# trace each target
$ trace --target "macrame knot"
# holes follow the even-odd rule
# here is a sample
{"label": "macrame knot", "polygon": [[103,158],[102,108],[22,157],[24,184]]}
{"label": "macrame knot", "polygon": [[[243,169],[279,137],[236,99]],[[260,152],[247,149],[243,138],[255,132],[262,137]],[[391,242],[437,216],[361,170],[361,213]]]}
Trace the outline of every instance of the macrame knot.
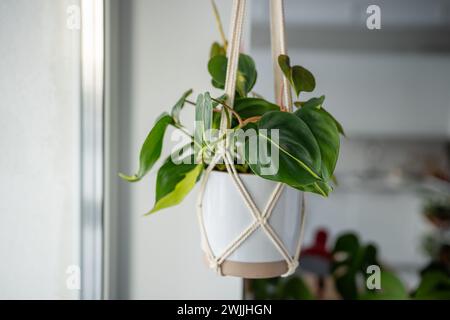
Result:
{"label": "macrame knot", "polygon": [[218,275],[222,275],[221,269],[221,265],[219,263],[216,259],[210,259],[209,262],[209,266],[210,268],[215,270]]}
{"label": "macrame knot", "polygon": [[296,270],[299,264],[300,263],[296,260],[293,260],[287,263],[288,269],[286,273],[281,276],[283,277],[287,277],[293,274]]}
{"label": "macrame knot", "polygon": [[227,151],[226,147],[222,144],[220,144],[216,147],[215,151],[218,156],[222,158],[225,158]]}
{"label": "macrame knot", "polygon": [[264,215],[264,217],[260,217],[258,220],[261,226],[265,226],[266,225],[268,220],[266,215],[265,217]]}

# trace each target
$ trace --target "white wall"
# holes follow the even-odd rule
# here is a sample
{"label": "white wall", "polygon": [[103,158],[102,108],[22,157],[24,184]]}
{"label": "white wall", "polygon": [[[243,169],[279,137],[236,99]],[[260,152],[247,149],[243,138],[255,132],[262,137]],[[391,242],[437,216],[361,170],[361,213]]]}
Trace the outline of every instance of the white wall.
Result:
{"label": "white wall", "polygon": [[[421,175],[434,166],[448,172],[445,144],[448,137],[450,110],[450,56],[443,54],[425,54],[400,52],[354,52],[342,50],[324,50],[290,47],[289,54],[293,63],[302,65],[312,71],[316,78],[317,88],[313,94],[305,94],[301,100],[314,96],[326,95],[325,108],[332,112],[345,128],[347,138],[342,139],[341,155],[336,170],[338,179],[341,183],[333,194],[327,199],[312,195],[308,197],[308,213],[305,241],[306,247],[313,242],[314,234],[318,228],[326,228],[332,237],[344,231],[357,232],[364,241],[372,241],[377,244],[383,262],[397,271],[411,289],[418,283],[418,271],[425,266],[428,260],[422,249],[423,236],[429,231],[429,225],[422,215],[424,196],[413,182],[394,183],[404,175],[412,174]],[[272,98],[272,72],[269,49],[257,47],[252,50],[259,75],[256,92]],[[361,178],[371,172],[392,174],[387,181],[374,182],[374,178]]]}
{"label": "white wall", "polygon": [[331,239],[343,232],[356,232],[364,242],[369,241],[375,243],[379,250],[379,256],[384,265],[394,269],[411,289],[418,283],[418,272],[429,262],[429,258],[423,251],[423,237],[434,229],[423,215],[423,207],[427,194],[426,189],[413,177],[417,177],[433,168],[448,172],[449,168],[445,143],[439,141],[389,140],[372,140],[347,138],[342,140],[341,153],[336,172],[339,184],[328,199],[313,195],[307,197],[307,209],[309,214],[306,223],[305,247],[312,243],[317,229],[324,228],[329,231]]}
{"label": "white wall", "polygon": [[[356,1],[345,1],[341,3],[325,0],[316,2],[291,0],[286,2],[288,36],[298,42],[287,46],[292,63],[304,65],[316,76],[317,88],[313,94],[302,94],[301,101],[313,96],[326,95],[325,108],[332,112],[343,125],[348,137],[342,140],[341,154],[336,171],[339,185],[334,193],[327,199],[312,195],[307,196],[308,218],[306,224],[305,248],[310,245],[318,228],[326,228],[332,237],[344,231],[358,232],[364,241],[373,241],[379,248],[382,261],[399,272],[411,288],[418,283],[417,272],[426,265],[428,259],[421,250],[422,238],[430,228],[422,213],[424,195],[413,181],[408,181],[409,175],[419,176],[430,172],[430,168],[438,168],[445,172],[449,170],[446,143],[449,139],[450,117],[450,56],[447,51],[424,52],[419,39],[412,38],[414,43],[413,50],[401,50],[384,38],[395,37],[395,32],[388,27],[394,24],[414,25],[418,31],[425,24],[439,21],[441,16],[434,9],[437,2],[420,4],[422,10],[392,10],[382,5],[383,29],[376,31],[384,41],[377,50],[371,50],[358,43],[359,50],[333,46],[333,41],[326,46],[317,38],[326,37],[331,38],[342,25],[353,26],[340,33],[341,39],[356,43],[358,39],[350,39],[351,31],[359,32],[367,38],[374,33],[364,33],[367,3]],[[252,50],[258,72],[256,91],[269,98],[273,97],[271,53],[266,39],[256,43]],[[267,6],[254,0],[254,40],[258,29],[268,22]],[[305,29],[310,31],[317,46],[308,47],[301,35],[294,33]],[[369,173],[386,174],[386,179],[370,177]]]}
{"label": "white wall", "polygon": [[69,291],[66,286],[66,267],[79,264],[78,162],[79,58],[79,32],[66,29],[66,8],[72,1],[41,0],[37,1],[15,0],[1,0],[0,5],[0,151],[0,299],[73,299],[78,297],[78,291]]}
{"label": "white wall", "polygon": [[[157,117],[164,111],[168,111],[186,89],[193,88],[196,94],[211,89],[207,68],[210,44],[215,40],[220,40],[208,1],[161,0],[157,1],[134,0],[114,2],[118,7],[113,12],[111,34],[113,48],[111,66],[112,122],[111,143],[112,157],[118,161],[111,164],[110,179],[117,187],[111,186],[111,213],[113,217],[117,214],[117,224],[113,223],[111,233],[113,255],[110,262],[111,272],[111,298],[149,299],[191,299],[241,298],[241,281],[233,278],[221,278],[207,268],[203,262],[195,210],[195,191],[179,206],[165,210],[149,217],[142,217],[154,204],[156,169],[139,183],[131,185],[116,178],[118,171],[130,173],[137,169],[140,147]],[[222,0],[217,3],[226,10],[222,18],[227,23],[231,6],[230,1]],[[193,124],[193,111],[188,105],[184,114],[186,123]],[[170,149],[166,146],[164,158]],[[118,212],[113,211],[117,206]]]}
{"label": "white wall", "polygon": [[[290,48],[289,54],[293,63],[305,66],[315,75],[317,84],[315,92],[302,97],[326,95],[325,107],[331,111],[342,123],[350,136],[369,137],[390,137],[423,138],[448,137],[448,120],[450,116],[450,56],[435,54],[388,53],[384,52],[374,53]],[[259,74],[256,90],[270,98],[272,91],[272,81],[269,49],[257,49],[252,51]]]}

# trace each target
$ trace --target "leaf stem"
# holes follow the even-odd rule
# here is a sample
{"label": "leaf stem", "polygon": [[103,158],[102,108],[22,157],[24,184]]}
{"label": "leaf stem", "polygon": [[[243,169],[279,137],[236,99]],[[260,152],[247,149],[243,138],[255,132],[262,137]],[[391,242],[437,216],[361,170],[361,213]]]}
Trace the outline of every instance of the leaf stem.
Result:
{"label": "leaf stem", "polygon": [[259,121],[261,118],[261,116],[253,116],[255,117],[251,117],[246,119],[239,125],[239,129],[250,123],[253,123]]}
{"label": "leaf stem", "polygon": [[[196,103],[192,101],[188,100],[186,100],[184,101],[191,105],[195,107],[196,105]],[[213,109],[213,112],[217,112],[215,113],[221,112],[221,111],[217,109]]]}
{"label": "leaf stem", "polygon": [[195,106],[196,106],[196,103],[187,99],[185,99],[185,103],[186,101],[187,103],[192,105]]}
{"label": "leaf stem", "polygon": [[212,100],[222,105],[230,112],[236,117],[239,123],[240,126],[243,122],[242,118],[240,116],[234,109],[227,105],[224,101],[218,100],[214,98],[212,98]]}
{"label": "leaf stem", "polygon": [[185,127],[181,125],[178,124],[174,126],[194,142],[194,144],[195,144],[201,148],[202,148],[202,145],[198,143]]}
{"label": "leaf stem", "polygon": [[216,22],[217,27],[219,31],[220,35],[222,39],[223,45],[226,52],[227,50],[227,45],[228,45],[223,26],[218,9],[214,0],[211,0],[211,3],[213,10]]}
{"label": "leaf stem", "polygon": [[193,137],[184,126],[180,125],[176,124],[178,125],[175,125],[175,129],[176,128],[179,130],[188,137],[194,140]]}

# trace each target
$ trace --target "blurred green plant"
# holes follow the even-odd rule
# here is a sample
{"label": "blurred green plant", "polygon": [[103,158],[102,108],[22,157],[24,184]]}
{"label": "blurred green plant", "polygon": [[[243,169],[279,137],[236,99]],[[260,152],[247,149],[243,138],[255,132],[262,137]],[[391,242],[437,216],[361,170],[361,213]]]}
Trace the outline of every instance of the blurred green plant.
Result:
{"label": "blurred green plant", "polygon": [[257,279],[252,281],[252,289],[254,297],[257,300],[313,300],[314,296],[304,281],[301,276],[290,276],[292,277],[285,278]]}
{"label": "blurred green plant", "polygon": [[436,226],[440,228],[450,228],[450,196],[435,196],[428,199],[424,205],[423,212],[428,219]]}
{"label": "blurred green plant", "polygon": [[[450,278],[448,273],[431,269],[422,273],[419,287],[410,294],[400,279],[392,272],[381,266],[377,257],[377,247],[373,244],[361,244],[356,234],[352,233],[346,233],[339,236],[334,244],[331,272],[335,287],[340,297],[345,300],[394,300],[417,299],[450,299]],[[251,288],[255,299],[289,299],[308,300],[315,299],[314,293],[308,286],[301,275],[297,273],[287,278],[260,279],[251,281]],[[366,282],[371,273],[367,272],[367,266],[376,265],[380,266],[380,289],[367,289]]]}
{"label": "blurred green plant", "polygon": [[435,271],[431,270],[422,274],[422,278],[418,288],[412,296],[416,299],[431,300],[429,299],[438,300],[450,300],[450,279],[449,274],[442,271]]}

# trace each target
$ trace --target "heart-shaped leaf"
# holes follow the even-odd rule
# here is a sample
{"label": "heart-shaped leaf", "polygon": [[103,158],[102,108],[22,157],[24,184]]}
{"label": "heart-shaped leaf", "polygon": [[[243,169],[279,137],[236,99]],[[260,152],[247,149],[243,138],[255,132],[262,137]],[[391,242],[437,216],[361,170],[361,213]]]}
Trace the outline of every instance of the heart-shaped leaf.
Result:
{"label": "heart-shaped leaf", "polygon": [[358,237],[352,233],[347,233],[338,237],[333,250],[333,260],[331,270],[332,270],[336,288],[344,299],[357,299],[359,295],[357,276],[360,275],[367,277],[367,267],[370,265],[380,265],[377,259],[377,250],[375,246],[371,244],[361,246]]}
{"label": "heart-shaped leaf", "polygon": [[273,111],[279,111],[280,107],[277,105],[269,102],[264,99],[260,98],[255,98],[248,97],[244,98],[237,98],[234,104],[234,109],[239,115],[242,119],[246,119],[252,117],[261,116],[268,112]]}
{"label": "heart-shaped leaf", "polygon": [[172,109],[171,114],[173,119],[176,124],[180,124],[180,122],[179,115],[186,102],[186,100],[192,93],[193,92],[191,88],[190,90],[186,91],[182,96],[177,102]]}
{"label": "heart-shaped leaf", "polygon": [[[253,87],[255,83],[257,78],[257,74],[255,64],[253,60],[250,56],[244,54],[240,54],[239,57],[237,78],[236,81],[236,90],[239,96],[244,97],[250,92]],[[220,89],[224,89],[226,78],[226,73],[228,60],[226,56],[220,55],[216,55],[209,60],[208,66],[208,70],[212,78],[212,82],[213,86]]]}
{"label": "heart-shaped leaf", "polygon": [[294,102],[294,105],[299,108],[301,107],[306,108],[313,108],[322,109],[328,116],[332,118],[335,123],[335,124],[338,129],[339,133],[345,136],[345,133],[342,125],[324,108],[323,109],[323,105],[325,98],[324,94],[321,97],[317,98],[312,98],[305,102]]}
{"label": "heart-shaped leaf", "polygon": [[141,180],[151,169],[155,163],[159,158],[161,154],[164,135],[169,124],[174,124],[174,121],[172,117],[166,113],[163,113],[158,119],[150,132],[147,137],[141,149],[139,163],[140,163],[138,172],[132,176],[128,176],[120,173],[119,176],[124,179],[130,182],[135,182]]}
{"label": "heart-shaped leaf", "polygon": [[[333,174],[339,154],[340,142],[339,132],[333,119],[323,109],[314,107],[302,107],[295,112],[294,114],[303,120],[307,124],[318,143],[321,155],[321,175],[325,182],[328,182]],[[321,187],[319,192],[326,197],[327,193],[322,193]]]}
{"label": "heart-shaped leaf", "polygon": [[294,66],[293,65],[291,74],[293,86],[297,96],[302,92],[311,92],[315,89],[316,83],[315,84],[315,79],[311,72],[305,68],[301,66]]}
{"label": "heart-shaped leaf", "polygon": [[342,125],[341,126],[340,122],[335,119],[334,116],[329,113],[326,109],[322,108],[323,112],[327,114],[334,122],[337,128],[339,133],[345,137],[346,135]]}
{"label": "heart-shaped leaf", "polygon": [[239,56],[238,71],[238,75],[236,85],[236,89],[239,93],[241,97],[245,97],[253,88],[256,82],[257,77],[257,73],[254,61],[251,57],[245,54],[240,54]]}
{"label": "heart-shaped leaf", "polygon": [[358,257],[360,253],[360,245],[357,236],[351,233],[340,235],[336,242],[333,251],[333,259],[332,270],[335,281],[336,288],[344,299],[356,299],[358,296],[358,291],[356,279],[356,274],[359,269],[360,261]]}
{"label": "heart-shaped leaf", "polygon": [[[297,189],[302,186],[322,180],[320,173],[321,165],[320,150],[316,140],[311,131],[304,121],[294,114],[278,111],[273,111],[265,114],[258,123],[257,125],[250,125],[245,128],[246,139],[244,156],[247,162],[254,173],[264,178],[271,180],[285,183]],[[255,140],[249,130],[253,130],[259,141],[259,145],[256,147]],[[261,151],[261,146],[265,143],[267,146],[266,150]],[[271,170],[266,170],[268,166],[272,166]],[[275,172],[271,171],[275,168]]]}
{"label": "heart-shaped leaf", "polygon": [[320,195],[326,197],[333,191],[333,187],[331,185],[329,181],[319,181],[311,184],[302,186],[298,186],[297,189],[302,190],[300,191],[315,193]]}
{"label": "heart-shaped leaf", "polygon": [[153,208],[147,215],[154,213],[159,210],[179,204],[193,188],[198,180],[203,170],[203,164],[195,164],[192,156],[188,156],[189,162],[184,164],[185,160],[177,164],[173,161],[172,157],[168,157],[165,162],[161,167],[158,172],[156,186],[156,200]]}
{"label": "heart-shaped leaf", "polygon": [[291,67],[290,62],[290,58],[286,55],[280,55],[278,58],[278,62],[281,69],[283,73],[287,78],[290,82],[295,91],[297,96],[302,92],[312,92],[315,88],[316,82],[315,84],[315,79],[311,72],[305,68],[301,66],[295,66]]}
{"label": "heart-shaped leaf", "polygon": [[214,42],[211,47],[210,52],[210,58],[212,58],[218,55],[226,56],[226,51],[224,47],[217,42]]}
{"label": "heart-shaped leaf", "polygon": [[222,55],[216,55],[211,58],[208,63],[208,70],[212,78],[212,83],[214,87],[221,89],[223,89],[225,84],[227,67],[227,57]]}

